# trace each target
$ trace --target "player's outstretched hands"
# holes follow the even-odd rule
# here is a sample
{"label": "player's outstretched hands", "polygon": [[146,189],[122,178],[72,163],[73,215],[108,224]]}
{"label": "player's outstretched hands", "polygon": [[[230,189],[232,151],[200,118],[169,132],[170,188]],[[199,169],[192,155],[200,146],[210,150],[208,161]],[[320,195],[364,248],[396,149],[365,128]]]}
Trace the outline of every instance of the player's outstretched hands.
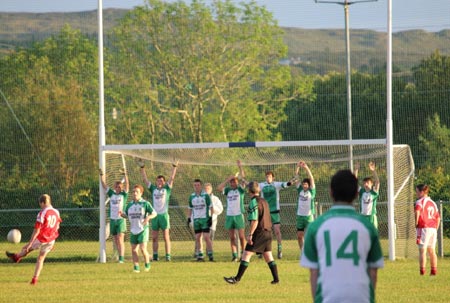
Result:
{"label": "player's outstretched hands", "polygon": [[137,157],[136,162],[140,168],[144,168],[145,167],[145,163],[143,159],[139,158],[138,159]]}
{"label": "player's outstretched hands", "polygon": [[179,162],[179,160],[174,158],[172,162],[172,167],[174,167],[174,168],[178,166]]}

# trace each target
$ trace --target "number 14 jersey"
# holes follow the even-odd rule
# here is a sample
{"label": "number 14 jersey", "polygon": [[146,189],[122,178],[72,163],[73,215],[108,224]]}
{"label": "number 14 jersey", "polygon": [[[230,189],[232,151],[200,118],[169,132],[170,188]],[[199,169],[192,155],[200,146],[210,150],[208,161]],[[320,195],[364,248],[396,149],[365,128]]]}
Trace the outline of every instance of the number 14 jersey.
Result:
{"label": "number 14 jersey", "polygon": [[304,267],[319,270],[315,299],[315,302],[374,302],[374,290],[368,272],[368,268],[380,268],[384,266],[384,261],[377,231],[368,220],[356,212],[353,206],[334,205],[330,210],[309,224],[306,232],[303,252],[300,263]]}

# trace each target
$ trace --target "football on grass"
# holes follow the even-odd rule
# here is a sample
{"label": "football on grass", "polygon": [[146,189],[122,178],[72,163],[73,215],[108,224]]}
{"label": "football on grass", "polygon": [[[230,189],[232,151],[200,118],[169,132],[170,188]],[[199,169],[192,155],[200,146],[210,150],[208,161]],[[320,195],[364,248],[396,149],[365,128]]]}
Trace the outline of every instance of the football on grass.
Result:
{"label": "football on grass", "polygon": [[21,232],[17,229],[13,229],[9,231],[7,237],[8,242],[18,244],[16,243],[20,243],[21,239]]}

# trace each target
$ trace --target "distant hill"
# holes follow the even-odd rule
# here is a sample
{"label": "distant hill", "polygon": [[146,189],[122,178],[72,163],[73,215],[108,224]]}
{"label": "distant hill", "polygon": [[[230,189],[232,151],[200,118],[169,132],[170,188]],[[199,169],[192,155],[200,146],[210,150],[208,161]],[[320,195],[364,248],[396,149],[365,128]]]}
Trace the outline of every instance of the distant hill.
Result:
{"label": "distant hill", "polygon": [[[65,13],[0,13],[0,54],[5,54],[18,47],[26,47],[37,41],[41,41],[58,32],[63,24],[70,24],[72,28],[78,29],[90,37],[97,38],[97,10],[81,12]],[[345,37],[343,29],[319,29],[283,28],[285,32],[284,42],[289,46],[288,58],[282,62],[300,68],[303,72],[324,74],[330,71],[345,72]],[[399,32],[393,34],[393,62],[397,72],[408,71],[422,59],[428,56],[437,49],[444,55],[450,55],[450,29],[437,32],[429,32],[418,30]],[[360,29],[350,31],[352,69],[357,69],[361,71],[374,72],[384,69],[386,58],[386,34],[381,32]],[[120,9],[107,9],[103,11],[104,27],[104,33],[108,32],[125,15],[128,10]]]}

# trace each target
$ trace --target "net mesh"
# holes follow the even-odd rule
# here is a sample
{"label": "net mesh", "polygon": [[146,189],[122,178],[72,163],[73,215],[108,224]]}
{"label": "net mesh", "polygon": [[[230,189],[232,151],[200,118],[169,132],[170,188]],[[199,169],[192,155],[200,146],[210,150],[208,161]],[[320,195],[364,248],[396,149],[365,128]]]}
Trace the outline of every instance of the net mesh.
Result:
{"label": "net mesh", "polygon": [[[151,145],[139,148],[128,149],[124,146],[116,146],[116,149],[106,149],[106,174],[108,182],[111,186],[114,181],[122,178],[121,170],[123,166],[122,155],[125,162],[131,185],[143,183],[137,160],[142,158],[150,181],[154,182],[157,176],[163,174],[167,179],[171,172],[173,160],[178,160],[179,164],[169,205],[171,221],[171,238],[176,241],[193,239],[192,231],[186,226],[188,198],[193,191],[192,183],[195,178],[199,178],[204,182],[211,182],[214,189],[229,176],[239,172],[236,161],[240,159],[245,171],[247,180],[256,180],[262,182],[266,171],[274,171],[275,181],[289,181],[294,175],[298,161],[302,160],[307,162],[314,177],[317,191],[316,198],[317,215],[325,212],[331,205],[328,190],[330,177],[339,169],[349,168],[349,145],[316,145],[312,142],[306,146],[215,148],[177,148],[175,144],[171,147],[151,149]],[[409,146],[397,144],[394,148],[394,221],[396,228],[395,248],[399,258],[417,255],[417,249],[414,243],[415,236],[413,210],[413,181],[414,165]],[[375,162],[380,180],[380,197],[377,205],[380,237],[388,240],[388,219],[386,163],[386,146],[378,144],[353,145],[353,160],[361,165],[359,178],[372,175],[366,165],[371,161]],[[281,228],[283,239],[296,239],[296,212],[297,190],[292,186],[280,191],[281,221]],[[229,239],[228,232],[224,228],[225,214],[218,217],[218,223],[215,238],[221,240]],[[214,191],[226,208],[226,200],[222,193]],[[384,251],[388,252],[387,241],[383,241]],[[143,197],[151,201],[148,190]],[[307,177],[305,172],[300,171],[300,178]],[[244,202],[248,204],[248,196]]]}

